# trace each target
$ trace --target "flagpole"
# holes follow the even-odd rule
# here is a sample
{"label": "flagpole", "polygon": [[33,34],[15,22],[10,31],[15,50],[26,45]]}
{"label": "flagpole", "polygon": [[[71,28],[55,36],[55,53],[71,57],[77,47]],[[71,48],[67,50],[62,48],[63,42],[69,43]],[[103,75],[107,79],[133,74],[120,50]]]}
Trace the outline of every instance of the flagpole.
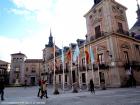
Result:
{"label": "flagpole", "polygon": [[86,74],[86,79],[87,91],[88,89],[88,85],[87,81],[88,83],[87,78],[87,64],[85,51],[85,43],[84,46],[84,52],[85,58],[85,62]]}
{"label": "flagpole", "polygon": [[64,69],[64,57],[63,46],[63,42],[62,44],[62,57],[63,69],[63,93],[64,91],[65,82]]}
{"label": "flagpole", "polygon": [[55,70],[56,72],[56,68],[55,57],[56,59],[55,52],[55,39],[54,41],[54,47],[53,45],[54,49],[54,55],[53,53],[54,57],[54,93],[52,94],[59,94],[58,87],[56,87],[56,75]]}
{"label": "flagpole", "polygon": [[100,75],[99,68],[100,70],[99,66],[99,62],[98,64],[98,70],[99,82],[99,88],[100,86]]}
{"label": "flagpole", "polygon": [[72,55],[73,57],[72,52],[73,54],[72,50],[71,43],[70,45],[71,57],[71,82],[72,92],[73,90],[73,86],[72,73]]}
{"label": "flagpole", "polygon": [[78,75],[79,79],[79,86],[81,92],[81,85],[80,78],[81,76],[80,75],[79,62],[79,55],[78,57],[78,73],[79,77]]}
{"label": "flagpole", "polygon": [[54,41],[53,49],[54,53],[53,51],[54,59],[54,92],[56,87],[56,86],[55,73],[56,69],[55,71],[56,67],[55,69],[55,39]]}

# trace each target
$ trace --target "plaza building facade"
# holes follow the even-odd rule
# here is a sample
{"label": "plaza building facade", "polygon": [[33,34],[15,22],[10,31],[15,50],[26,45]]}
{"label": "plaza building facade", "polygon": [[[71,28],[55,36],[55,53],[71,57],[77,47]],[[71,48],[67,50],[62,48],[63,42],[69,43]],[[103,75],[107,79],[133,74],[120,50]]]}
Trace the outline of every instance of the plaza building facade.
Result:
{"label": "plaza building facade", "polygon": [[26,59],[25,62],[25,79],[27,83],[27,85],[38,85],[38,81],[42,78],[41,77],[42,73],[41,75],[43,68],[42,70],[43,66],[43,60],[41,59]]}
{"label": "plaza building facade", "polygon": [[[127,86],[129,82],[130,84],[134,84],[134,81],[138,86],[140,83],[140,40],[133,35],[133,31],[129,31],[126,13],[127,8],[122,5],[114,0],[94,0],[94,4],[90,10],[84,15],[86,22],[87,32],[85,40],[77,39],[77,44],[75,44],[71,43],[69,47],[64,47],[64,62],[63,64],[61,50],[53,44],[53,39],[51,34],[49,38],[49,43],[45,47],[43,51],[44,69],[47,73],[46,77],[52,84],[54,81],[61,86],[63,83],[68,86],[71,86],[76,83],[78,84],[81,89],[85,86],[88,86],[90,79],[93,79],[95,86],[100,87],[103,83],[107,87],[120,87]],[[78,59],[75,63],[72,59],[76,48],[76,45],[78,45],[80,51]],[[91,61],[87,62],[87,52],[90,59],[89,49],[92,49],[94,56],[94,63],[91,63]],[[54,61],[54,46],[57,49],[55,53],[56,56]],[[69,51],[71,51],[71,55],[70,60],[68,57]],[[64,63],[64,69],[62,68]],[[133,83],[130,83],[130,79],[131,81]]]}
{"label": "plaza building facade", "polygon": [[20,52],[18,53],[11,54],[11,61],[10,76],[10,84],[13,85],[24,85],[26,81],[27,86],[28,85],[36,85],[38,84],[38,80],[40,79],[43,66],[42,68],[43,61],[41,60],[43,59],[27,59],[26,55]]}

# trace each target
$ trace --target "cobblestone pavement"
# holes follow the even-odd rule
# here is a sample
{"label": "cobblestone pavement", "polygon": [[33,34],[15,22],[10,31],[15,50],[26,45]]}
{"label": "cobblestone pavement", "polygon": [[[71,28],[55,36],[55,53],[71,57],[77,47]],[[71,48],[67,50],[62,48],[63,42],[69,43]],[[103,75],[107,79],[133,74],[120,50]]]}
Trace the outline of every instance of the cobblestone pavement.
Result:
{"label": "cobblestone pavement", "polygon": [[112,89],[114,88],[109,88],[106,90],[96,90],[96,94],[92,94],[88,91],[82,91],[77,93],[73,93],[70,91],[65,91],[63,94],[63,92],[59,90],[61,94],[57,95],[53,95],[53,89],[51,88],[48,89],[48,99],[45,99],[45,97],[42,99],[38,98],[37,95],[38,87],[32,87],[22,88],[17,87],[19,88],[6,88],[5,91],[5,99],[4,101],[0,101],[0,105],[45,105],[43,104],[50,105],[140,105],[140,87],[132,88],[118,88]]}

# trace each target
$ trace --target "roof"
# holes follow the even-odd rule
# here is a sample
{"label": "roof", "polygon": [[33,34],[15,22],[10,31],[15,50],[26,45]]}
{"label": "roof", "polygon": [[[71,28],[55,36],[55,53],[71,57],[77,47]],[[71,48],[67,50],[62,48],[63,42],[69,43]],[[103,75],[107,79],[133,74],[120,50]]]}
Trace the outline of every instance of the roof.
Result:
{"label": "roof", "polygon": [[26,58],[25,63],[42,63],[43,61],[43,59],[27,59]]}
{"label": "roof", "polygon": [[10,54],[13,55],[21,55],[25,56],[26,55],[20,52],[18,53]]}
{"label": "roof", "polygon": [[0,64],[10,64],[8,62],[1,60],[0,59]]}
{"label": "roof", "polygon": [[140,27],[140,20],[137,20],[135,24],[133,25],[132,29],[137,28],[135,27]]}

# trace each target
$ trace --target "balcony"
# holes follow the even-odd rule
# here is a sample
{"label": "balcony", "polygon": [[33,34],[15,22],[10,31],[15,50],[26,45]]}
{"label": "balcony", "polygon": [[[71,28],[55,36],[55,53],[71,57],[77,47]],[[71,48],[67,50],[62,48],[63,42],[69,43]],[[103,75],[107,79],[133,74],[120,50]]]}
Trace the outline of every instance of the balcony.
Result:
{"label": "balcony", "polygon": [[79,65],[79,70],[82,71],[86,71],[86,67],[82,65],[80,67]]}
{"label": "balcony", "polygon": [[[63,69],[56,69],[55,73],[56,71],[56,74],[62,74],[63,73]],[[70,71],[68,69],[64,69],[64,73],[68,73]]]}
{"label": "balcony", "polygon": [[105,36],[105,32],[101,31],[103,32],[96,33],[95,35],[95,39],[97,39],[101,37]]}
{"label": "balcony", "polygon": [[130,66],[133,70],[140,71],[140,62],[136,61],[132,61],[128,63],[126,63],[128,62],[124,63],[124,66],[125,70],[131,69],[130,68]]}
{"label": "balcony", "polygon": [[109,65],[102,63],[103,64],[99,64],[99,69],[109,69]]}
{"label": "balcony", "polygon": [[120,34],[126,35],[129,36],[129,32],[122,29],[118,29],[116,32]]}

